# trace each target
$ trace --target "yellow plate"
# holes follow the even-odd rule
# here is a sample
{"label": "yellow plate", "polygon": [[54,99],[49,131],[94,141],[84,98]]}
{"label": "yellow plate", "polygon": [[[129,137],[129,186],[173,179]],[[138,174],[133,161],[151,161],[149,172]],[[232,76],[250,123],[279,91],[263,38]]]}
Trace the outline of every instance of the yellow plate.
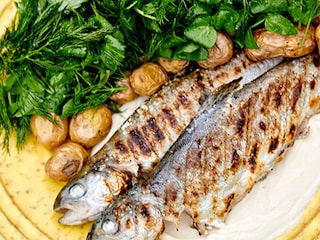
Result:
{"label": "yellow plate", "polygon": [[[306,139],[297,141],[294,147],[285,158],[270,175],[267,179],[257,184],[249,195],[233,209],[225,225],[218,230],[213,230],[208,237],[202,239],[228,240],[241,239],[245,240],[268,239],[287,240],[291,239],[320,240],[319,234],[320,230],[320,174],[318,174],[320,167],[320,162],[317,156],[320,148],[320,115],[311,120],[312,130]],[[10,156],[4,157],[4,153],[0,155],[0,240],[19,239],[41,240],[46,239],[51,239],[55,240],[64,239],[72,240],[85,239],[91,224],[80,226],[60,226],[57,221],[60,215],[52,211],[54,200],[63,184],[55,182],[47,177],[44,171],[44,163],[53,153],[35,143],[35,139],[31,136],[23,150],[18,152],[15,146],[15,137],[11,135]],[[191,220],[187,217],[183,217],[178,233],[172,224],[168,224],[162,239],[166,240],[183,239],[200,239],[197,232],[189,227]],[[11,0],[1,0],[0,7],[0,37],[9,25],[15,13],[14,5]]]}

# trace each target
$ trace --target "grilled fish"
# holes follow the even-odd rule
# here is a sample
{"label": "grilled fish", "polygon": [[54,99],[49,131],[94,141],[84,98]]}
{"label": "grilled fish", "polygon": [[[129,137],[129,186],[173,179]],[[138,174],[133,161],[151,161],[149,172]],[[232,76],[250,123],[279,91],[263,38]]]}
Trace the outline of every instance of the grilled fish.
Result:
{"label": "grilled fish", "polygon": [[192,218],[194,227],[202,234],[206,234],[208,228],[218,227],[224,222],[228,212],[250,191],[256,182],[264,178],[277,162],[281,161],[285,152],[293,145],[295,140],[305,128],[310,117],[320,112],[320,68],[314,54],[306,57],[281,64],[253,82],[224,96],[218,102],[210,97],[202,106],[204,110],[194,119],[167,153],[155,171],[154,175],[147,183],[143,182],[134,186],[127,195],[123,195],[104,211],[93,225],[87,239],[158,239],[164,228],[164,220],[173,221],[178,227],[180,215],[185,211]]}
{"label": "grilled fish", "polygon": [[214,70],[197,70],[188,75],[178,77],[171,81],[139,108],[128,119],[103,147],[92,157],[91,163],[61,190],[54,204],[54,210],[65,214],[59,220],[60,224],[73,225],[79,224],[96,219],[100,212],[116,198],[137,179],[149,177],[156,166],[189,123],[198,113],[202,100],[203,92],[215,93],[224,85],[235,79],[243,79],[243,83],[252,80],[261,75],[279,63],[283,59],[277,58],[255,63],[247,59],[243,53],[237,53],[229,63]]}

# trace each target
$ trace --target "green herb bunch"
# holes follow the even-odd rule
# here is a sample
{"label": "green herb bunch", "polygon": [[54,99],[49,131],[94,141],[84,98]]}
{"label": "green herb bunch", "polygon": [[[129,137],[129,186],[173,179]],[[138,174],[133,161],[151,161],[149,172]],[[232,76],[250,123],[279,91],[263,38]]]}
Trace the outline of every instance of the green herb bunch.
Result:
{"label": "green herb bunch", "polygon": [[264,27],[271,31],[287,35],[296,33],[294,24],[309,26],[314,18],[319,15],[319,2],[315,0],[255,0],[251,1],[239,0],[31,0],[21,0],[17,5],[17,19],[12,29],[7,31],[0,43],[0,100],[1,104],[0,117],[0,132],[5,131],[4,146],[8,146],[10,131],[17,131],[18,147],[24,142],[30,130],[29,123],[31,114],[36,114],[50,118],[49,113],[54,112],[64,118],[73,116],[86,109],[106,104],[116,111],[115,104],[108,98],[113,94],[124,89],[116,85],[116,80],[123,76],[123,72],[128,69],[133,69],[146,59],[152,61],[160,57],[193,61],[207,59],[208,51],[215,43],[218,30],[227,32],[232,38],[236,47],[240,49],[244,47],[257,48],[251,32],[258,27]]}
{"label": "green herb bunch", "polygon": [[18,14],[18,24],[14,25],[12,30],[8,30],[0,43],[1,53],[0,57],[1,81],[0,89],[1,93],[0,97],[1,105],[1,126],[6,132],[4,142],[8,147],[8,137],[12,129],[17,132],[18,145],[24,142],[30,130],[29,123],[31,114],[37,114],[49,118],[49,113],[54,112],[63,118],[72,116],[88,108],[97,107],[104,103],[108,103],[108,98],[113,94],[122,89],[109,80],[109,75],[121,75],[120,67],[124,59],[125,47],[124,38],[117,28],[102,22],[100,16],[94,14],[94,9],[88,4],[84,7],[85,1],[60,1],[48,2],[44,0],[23,0],[17,4]]}

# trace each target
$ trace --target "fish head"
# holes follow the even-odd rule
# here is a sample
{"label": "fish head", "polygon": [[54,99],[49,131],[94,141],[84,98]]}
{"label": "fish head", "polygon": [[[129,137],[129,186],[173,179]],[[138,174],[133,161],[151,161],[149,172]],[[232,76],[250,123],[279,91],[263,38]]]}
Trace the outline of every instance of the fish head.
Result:
{"label": "fish head", "polygon": [[95,220],[103,209],[112,203],[116,197],[122,193],[131,183],[130,178],[126,174],[109,167],[101,167],[92,169],[78,177],[77,177],[72,180],[61,190],[56,199],[54,205],[54,211],[63,213],[63,216],[59,220],[59,224],[70,225],[78,225]]}
{"label": "fish head", "polygon": [[140,195],[140,193],[136,193],[132,194],[132,190],[130,194],[119,197],[113,204],[108,206],[94,223],[87,237],[87,240],[101,240],[110,239],[114,240],[133,239],[158,239],[164,230],[164,223],[162,215],[162,209],[163,203],[152,194],[146,194]]}

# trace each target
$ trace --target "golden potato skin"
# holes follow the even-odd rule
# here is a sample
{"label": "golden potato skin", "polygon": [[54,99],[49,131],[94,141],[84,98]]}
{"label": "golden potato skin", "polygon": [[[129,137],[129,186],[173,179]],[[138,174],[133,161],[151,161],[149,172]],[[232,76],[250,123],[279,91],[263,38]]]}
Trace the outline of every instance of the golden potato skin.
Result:
{"label": "golden potato skin", "polygon": [[149,96],[153,94],[160,89],[163,84],[168,81],[168,75],[164,69],[158,64],[151,62],[146,62],[132,72],[132,73],[129,77],[129,81],[135,93],[139,95],[145,95]]}
{"label": "golden potato skin", "polygon": [[105,105],[101,105],[98,109],[89,109],[82,112],[73,117],[70,122],[69,129],[69,135],[71,140],[78,143],[83,145],[88,148],[91,148],[105,138],[109,132],[112,124],[112,112]]}
{"label": "golden potato skin", "polygon": [[159,59],[158,57],[157,63],[161,65],[166,71],[169,75],[173,75],[179,73],[183,70],[189,65],[189,61],[183,60],[176,60],[164,58],[160,57]]}
{"label": "golden potato skin", "polygon": [[318,51],[320,55],[320,46],[319,48],[320,44],[320,26],[319,24],[316,28],[315,32],[316,40],[318,48]]}
{"label": "golden potato skin", "polygon": [[57,181],[69,181],[73,177],[80,171],[84,164],[87,160],[89,156],[88,151],[84,149],[81,145],[73,142],[67,142],[54,149],[52,157],[46,162],[45,167],[45,171],[48,176],[53,179]]}
{"label": "golden potato skin", "polygon": [[127,102],[131,101],[137,97],[137,95],[133,90],[129,82],[129,79],[127,78],[122,78],[124,79],[120,79],[117,83],[117,85],[126,87],[128,89],[119,92],[111,96],[110,99],[115,101],[120,105],[121,105]]}
{"label": "golden potato skin", "polygon": [[48,148],[51,149],[65,142],[66,139],[68,135],[68,120],[67,118],[63,119],[59,116],[53,113],[50,115],[56,120],[58,125],[57,125],[44,117],[37,115],[32,115],[30,119],[30,124],[31,130],[37,141],[38,142]]}
{"label": "golden potato skin", "polygon": [[254,61],[258,61],[269,58],[281,56],[288,58],[295,58],[303,56],[308,54],[314,51],[316,47],[315,30],[314,26],[310,25],[309,29],[307,33],[305,41],[303,46],[300,45],[303,39],[306,28],[305,26],[299,27],[301,28],[296,27],[298,33],[295,35],[290,35],[286,36],[276,33],[269,32],[265,29],[259,29],[254,31],[253,35],[260,49],[250,49],[246,48],[245,52],[249,59]]}
{"label": "golden potato skin", "polygon": [[233,42],[231,38],[226,34],[222,32],[217,32],[217,39],[215,44],[212,48],[208,50],[208,57],[206,60],[198,61],[197,62],[200,67],[206,69],[213,69],[217,66],[221,65],[227,62],[232,58],[233,54]]}

